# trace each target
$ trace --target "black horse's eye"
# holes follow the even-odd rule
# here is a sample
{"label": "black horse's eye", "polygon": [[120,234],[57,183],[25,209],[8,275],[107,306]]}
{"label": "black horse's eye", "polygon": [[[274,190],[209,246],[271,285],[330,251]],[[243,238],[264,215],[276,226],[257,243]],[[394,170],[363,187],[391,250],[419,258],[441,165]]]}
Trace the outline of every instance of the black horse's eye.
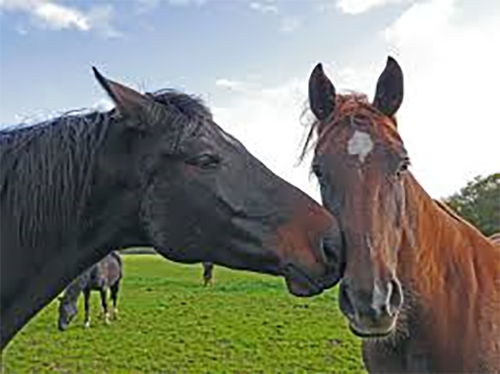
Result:
{"label": "black horse's eye", "polygon": [[311,169],[312,171],[318,179],[319,180],[321,180],[322,179],[324,175],[322,171],[322,169],[318,163],[313,163]]}
{"label": "black horse's eye", "polygon": [[221,161],[219,156],[211,154],[202,154],[195,157],[187,159],[185,163],[196,166],[203,169],[214,169],[218,167]]}

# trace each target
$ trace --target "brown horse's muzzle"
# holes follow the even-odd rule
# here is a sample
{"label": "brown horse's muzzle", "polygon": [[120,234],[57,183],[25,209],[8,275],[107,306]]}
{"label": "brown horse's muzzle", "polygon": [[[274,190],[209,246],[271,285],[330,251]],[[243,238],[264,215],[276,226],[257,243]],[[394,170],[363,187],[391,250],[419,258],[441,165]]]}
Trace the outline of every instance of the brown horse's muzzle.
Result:
{"label": "brown horse's muzzle", "polygon": [[352,278],[344,278],[341,283],[340,288],[339,302],[341,311],[349,320],[351,330],[357,335],[361,337],[380,337],[389,335],[395,328],[400,309],[403,301],[403,295],[400,282],[395,278],[385,282],[378,280],[374,280],[372,288],[361,287],[356,284]]}

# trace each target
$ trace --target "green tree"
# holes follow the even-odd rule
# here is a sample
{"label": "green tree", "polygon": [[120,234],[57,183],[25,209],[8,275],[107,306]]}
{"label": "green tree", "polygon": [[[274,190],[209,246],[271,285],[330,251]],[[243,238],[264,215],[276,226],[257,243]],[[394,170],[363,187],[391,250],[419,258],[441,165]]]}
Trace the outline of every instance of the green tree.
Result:
{"label": "green tree", "polygon": [[469,183],[457,193],[445,199],[446,203],[456,211],[460,215],[479,229],[484,234],[488,236],[500,231],[500,173],[495,173],[485,177],[477,177]]}

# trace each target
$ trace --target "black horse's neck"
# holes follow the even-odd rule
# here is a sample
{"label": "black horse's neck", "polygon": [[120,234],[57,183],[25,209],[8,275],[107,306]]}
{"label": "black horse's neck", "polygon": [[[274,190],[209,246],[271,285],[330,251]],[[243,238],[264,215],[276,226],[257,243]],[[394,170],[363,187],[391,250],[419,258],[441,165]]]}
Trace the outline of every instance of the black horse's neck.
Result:
{"label": "black horse's neck", "polygon": [[[87,116],[61,120],[57,123],[21,130],[22,134],[9,133],[8,143],[2,141],[2,187],[0,198],[1,256],[10,260],[1,262],[0,349],[4,347],[27,321],[59,294],[67,284],[114,249],[134,245],[146,244],[143,233],[138,232],[138,207],[128,202],[137,200],[136,192],[132,189],[119,190],[113,177],[106,176],[103,148],[116,140],[121,123],[110,120],[107,114],[92,114]],[[3,166],[10,166],[7,170]]]}

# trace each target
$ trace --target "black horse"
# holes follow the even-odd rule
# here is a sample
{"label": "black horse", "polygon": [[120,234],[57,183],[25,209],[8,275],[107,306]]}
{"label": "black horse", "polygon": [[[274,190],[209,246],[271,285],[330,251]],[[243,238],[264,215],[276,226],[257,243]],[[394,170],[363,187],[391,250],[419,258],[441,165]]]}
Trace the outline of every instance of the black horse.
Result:
{"label": "black horse", "polygon": [[[71,283],[66,289],[63,296],[60,298],[58,324],[58,328],[62,331],[67,329],[71,321],[77,313],[77,301],[82,292],[84,296],[85,314],[84,323],[85,327],[90,327],[90,317],[89,313],[90,309],[90,294],[92,290],[97,290],[100,292],[101,304],[104,318],[106,323],[109,323],[110,317],[115,318],[117,314],[117,300],[120,287],[120,283],[123,276],[123,265],[122,260],[118,252],[111,252],[110,254],[86,271]],[[110,314],[107,301],[109,289],[112,302],[112,309]]]}
{"label": "black horse", "polygon": [[340,277],[338,256],[341,240],[336,221],[325,209],[302,192],[275,175],[247,151],[242,144],[221,129],[213,120],[210,112],[198,99],[171,90],[143,94],[105,78],[94,69],[97,80],[117,106],[109,112],[71,113],[41,124],[0,131],[0,241],[1,255],[0,346],[2,350],[20,328],[81,273],[115,249],[139,246],[154,247],[164,256],[174,261],[192,263],[207,261],[228,267],[284,276],[289,290],[294,295],[313,296],[336,284]]}

